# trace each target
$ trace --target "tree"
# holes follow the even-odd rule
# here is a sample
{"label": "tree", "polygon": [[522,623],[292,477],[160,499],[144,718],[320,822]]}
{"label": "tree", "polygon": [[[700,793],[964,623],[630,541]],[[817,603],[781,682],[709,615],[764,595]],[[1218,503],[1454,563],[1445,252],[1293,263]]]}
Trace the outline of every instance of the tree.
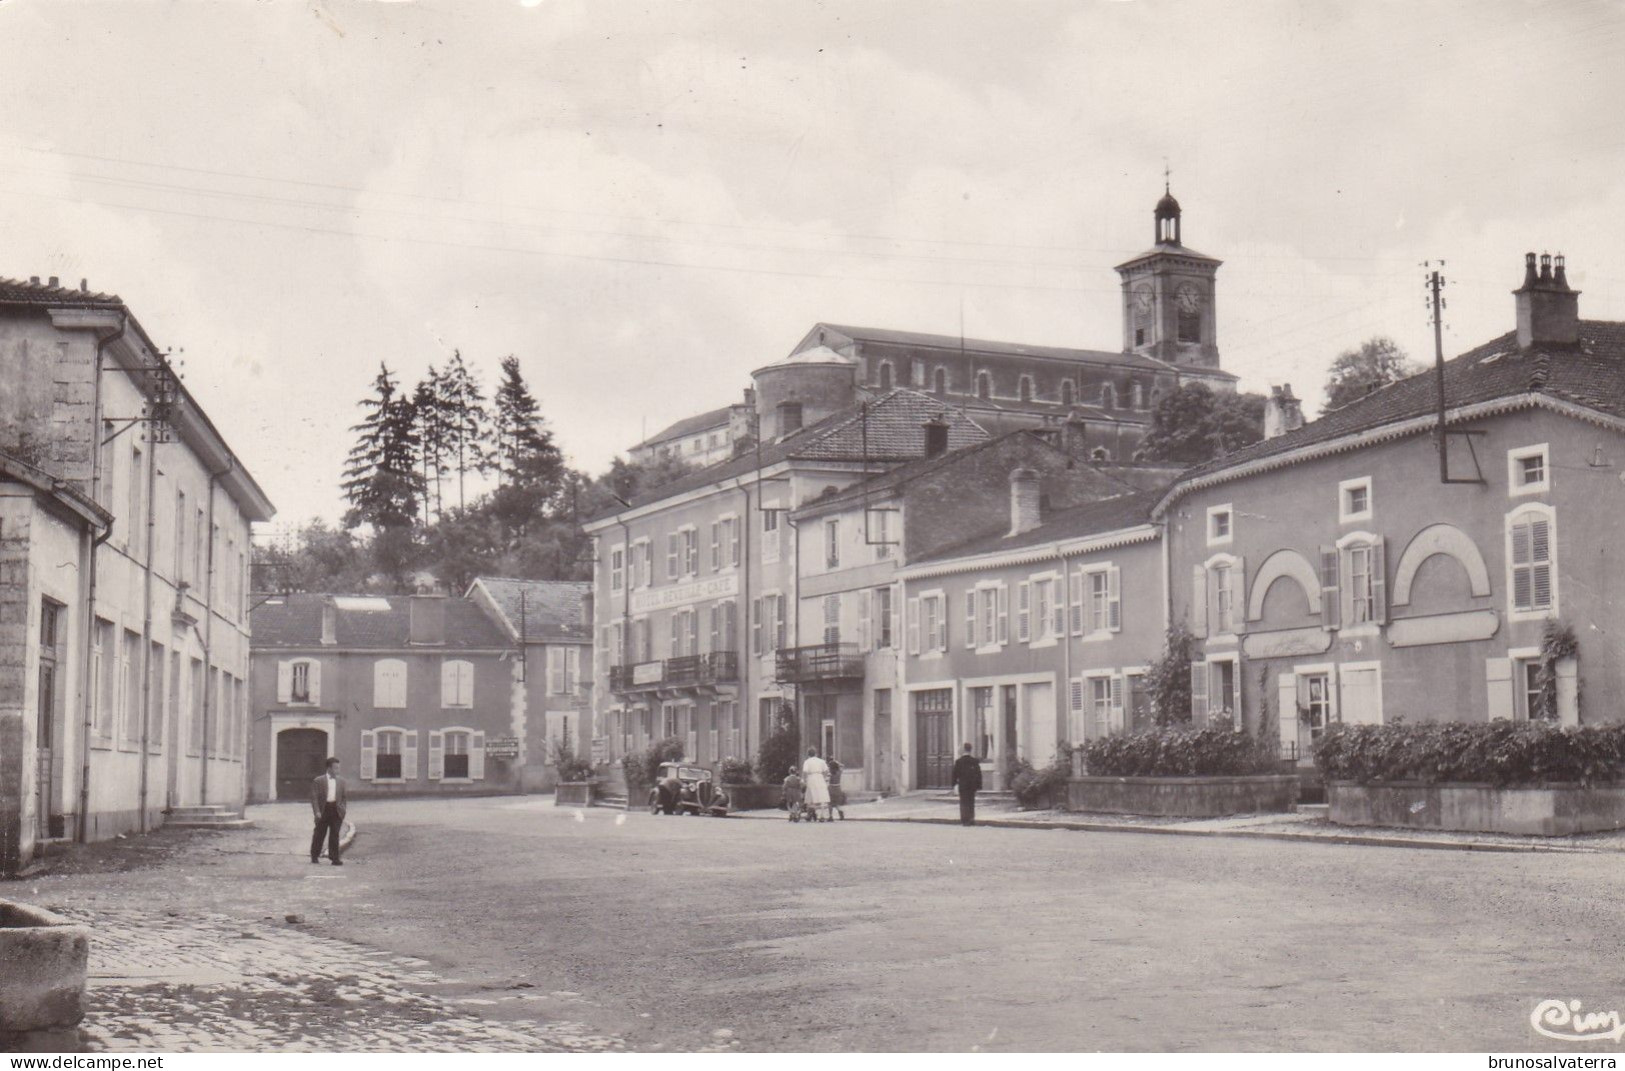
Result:
{"label": "tree", "polygon": [[510,355],[501,361],[501,380],[494,396],[494,439],[490,459],[498,478],[498,487],[493,496],[493,506],[505,529],[517,539],[556,502],[565,474],[564,460],[521,373],[517,357]]}
{"label": "tree", "polygon": [[477,378],[464,361],[459,350],[454,350],[453,356],[440,375],[437,386],[440,412],[444,427],[444,448],[447,460],[457,479],[458,508],[466,508],[466,474],[470,471],[484,471],[488,465],[489,418],[484,405],[484,395]]}
{"label": "tree", "polygon": [[1146,682],[1151,702],[1153,720],[1159,727],[1189,722],[1191,715],[1191,666],[1195,637],[1181,622],[1169,627],[1166,633],[1163,654],[1148,669]]}
{"label": "tree", "polygon": [[345,516],[346,527],[369,524],[377,531],[411,531],[417,519],[422,483],[418,467],[418,437],[411,399],[401,393],[387,366],[381,363],[379,373],[373,383],[373,394],[359,404],[366,414],[362,422],[349,429],[359,435],[348,456],[341,489],[351,505]]}
{"label": "tree", "polygon": [[1376,336],[1364,342],[1356,349],[1347,350],[1338,355],[1331,364],[1325,386],[1327,409],[1341,407],[1361,398],[1374,390],[1425,371],[1425,367],[1411,360],[1390,337]]}
{"label": "tree", "polygon": [[1147,460],[1193,464],[1211,460],[1262,439],[1265,400],[1262,395],[1217,393],[1201,382],[1184,385],[1159,399],[1153,411],[1152,428],[1140,446]]}
{"label": "tree", "polygon": [[413,403],[420,443],[420,464],[425,487],[424,496],[423,522],[426,527],[431,523],[431,509],[434,519],[443,514],[443,482],[450,445],[449,438],[450,432],[442,374],[431,365],[414,390]]}

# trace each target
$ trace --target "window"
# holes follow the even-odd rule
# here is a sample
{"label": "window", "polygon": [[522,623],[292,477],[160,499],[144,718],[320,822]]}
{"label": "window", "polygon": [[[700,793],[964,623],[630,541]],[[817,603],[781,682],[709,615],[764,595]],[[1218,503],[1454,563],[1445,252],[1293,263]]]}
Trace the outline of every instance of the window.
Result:
{"label": "window", "polygon": [[404,771],[404,732],[397,730],[383,730],[376,734],[376,751],[375,780],[402,780]]}
{"label": "window", "polygon": [[890,529],[891,510],[882,508],[865,510],[869,541],[874,544],[874,556],[877,561],[891,557],[893,545]]}
{"label": "window", "polygon": [[1214,580],[1216,600],[1216,631],[1221,634],[1229,634],[1235,632],[1235,589],[1232,579],[1232,566],[1222,563],[1213,566],[1211,570]]}
{"label": "window", "polygon": [[1108,410],[1114,410],[1117,406],[1117,394],[1114,384],[1108,383],[1102,385],[1101,394],[1101,408]]}
{"label": "window", "polygon": [[472,706],[473,664],[465,660],[449,660],[442,663],[441,670],[442,708],[468,708]]}
{"label": "window", "polygon": [[1233,511],[1231,505],[1227,505],[1209,507],[1207,511],[1207,546],[1228,545],[1233,539]]}
{"label": "window", "polygon": [[295,703],[312,703],[311,673],[312,663],[305,661],[292,663],[288,701]]}
{"label": "window", "polygon": [[947,650],[947,633],[944,597],[940,591],[911,600],[910,608],[909,637],[910,653],[931,653]]}
{"label": "window", "polygon": [[824,523],[825,566],[830,569],[838,568],[840,563],[840,533],[839,518],[829,518]]}
{"label": "window", "polygon": [[667,534],[666,575],[667,580],[677,579],[681,566],[681,554],[680,533],[675,531]]}
{"label": "window", "polygon": [[882,361],[879,365],[879,374],[878,379],[880,390],[889,390],[893,388],[894,382],[894,377],[892,364],[888,361]]}
{"label": "window", "polygon": [[780,556],[780,512],[777,508],[764,506],[761,511],[762,521],[762,559],[764,564],[778,563]]}
{"label": "window", "polygon": [[112,623],[97,617],[93,641],[92,660],[96,691],[96,698],[93,719],[94,735],[104,741],[112,737],[117,689],[115,635]]}
{"label": "window", "polygon": [[1060,388],[1060,400],[1062,405],[1066,407],[1070,407],[1074,405],[1075,397],[1073,380],[1067,379],[1062,381]]}
{"label": "window", "polygon": [[1508,494],[1513,497],[1550,491],[1550,468],[1548,443],[1508,451]]}
{"label": "window", "polygon": [[1370,476],[1339,482],[1339,515],[1342,522],[1350,522],[1368,520],[1373,516],[1372,482]]}
{"label": "window", "polygon": [[1357,624],[1378,620],[1374,579],[1374,547],[1370,545],[1352,545],[1347,550],[1349,597],[1349,624]]}
{"label": "window", "polygon": [[1557,574],[1555,570],[1555,513],[1548,506],[1531,504],[1515,511],[1508,517],[1507,532],[1511,609],[1515,619],[1551,615],[1557,612]]}
{"label": "window", "polygon": [[121,663],[123,678],[122,715],[124,728],[123,739],[124,745],[132,747],[139,744],[141,739],[141,668],[140,655],[141,639],[138,633],[126,630],[123,639]]}
{"label": "window", "polygon": [[1098,738],[1110,735],[1113,727],[1113,687],[1115,679],[1110,676],[1093,676],[1088,679],[1092,737]]}
{"label": "window", "polygon": [[944,394],[948,391],[948,377],[946,369],[939,367],[934,371],[933,380],[933,389],[935,393]]}
{"label": "window", "polygon": [[740,565],[740,553],[737,518],[731,515],[714,520],[711,526],[711,567],[713,571],[720,571],[725,568],[734,567]]}
{"label": "window", "polygon": [[697,576],[699,567],[698,530],[692,526],[684,529],[680,532],[683,554],[683,575],[689,577]]}
{"label": "window", "polygon": [[1239,727],[1242,721],[1236,662],[1233,657],[1192,662],[1191,669],[1192,721],[1198,725],[1206,724],[1210,720],[1226,720]]}
{"label": "window", "polygon": [[406,704],[407,680],[407,667],[404,661],[396,659],[381,659],[374,663],[374,688],[373,707],[378,708],[404,708]]}
{"label": "window", "polygon": [[891,587],[887,586],[874,589],[873,598],[875,621],[876,649],[891,648],[894,644],[892,616],[893,594]]}
{"label": "window", "polygon": [[142,471],[143,453],[138,445],[132,443],[128,504],[128,515],[126,533],[126,543],[132,555],[138,555],[141,542],[143,487]]}
{"label": "window", "polygon": [[754,654],[765,655],[772,653],[785,645],[786,636],[785,598],[779,594],[769,594],[752,601],[752,649]]}
{"label": "window", "polygon": [[983,761],[988,761],[993,757],[994,737],[993,728],[995,723],[993,689],[990,685],[970,689],[970,697],[973,723],[970,741],[973,745],[975,757]]}
{"label": "window", "polygon": [[1020,401],[1027,402],[1032,401],[1033,393],[1033,382],[1031,377],[1023,375],[1018,382],[1018,396]]}
{"label": "window", "polygon": [[185,570],[186,559],[185,550],[187,546],[186,525],[188,513],[185,491],[177,490],[174,539],[174,579],[178,582],[184,582],[189,577]]}
{"label": "window", "polygon": [[1142,410],[1145,406],[1145,398],[1143,385],[1139,383],[1134,383],[1132,387],[1132,407],[1136,410]]}
{"label": "window", "polygon": [[989,373],[985,372],[979,372],[976,378],[976,397],[986,399],[991,397],[991,381]]}
{"label": "window", "polygon": [[1515,716],[1517,720],[1559,720],[1555,704],[1548,703],[1543,693],[1540,680],[1540,661],[1538,656],[1531,658],[1516,658],[1511,660],[1513,672]]}
{"label": "window", "polygon": [[823,643],[832,645],[840,643],[840,618],[841,598],[840,594],[832,594],[825,597],[823,603]]}
{"label": "window", "polygon": [[458,730],[446,732],[444,736],[443,775],[444,779],[468,779],[470,775],[469,754],[472,734],[466,731]]}
{"label": "window", "polygon": [[617,546],[611,549],[610,562],[610,582],[611,592],[622,592],[624,580],[625,546]]}

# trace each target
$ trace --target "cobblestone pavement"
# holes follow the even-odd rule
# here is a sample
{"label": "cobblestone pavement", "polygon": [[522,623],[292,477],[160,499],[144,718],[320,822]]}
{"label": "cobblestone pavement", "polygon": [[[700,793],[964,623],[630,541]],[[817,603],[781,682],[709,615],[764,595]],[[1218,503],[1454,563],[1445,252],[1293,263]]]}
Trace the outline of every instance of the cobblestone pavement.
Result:
{"label": "cobblestone pavement", "polygon": [[422,991],[457,982],[427,970],[425,960],[390,955],[303,931],[299,925],[285,922],[249,925],[225,915],[169,916],[133,909],[68,907],[64,913],[94,926],[85,1034],[88,1048],[112,1051],[366,1051],[587,1052],[620,1050],[621,1042],[574,1022],[522,1018],[492,1023],[467,1007],[518,1003],[538,1009],[578,994],[541,992],[524,986],[485,997],[442,998]]}

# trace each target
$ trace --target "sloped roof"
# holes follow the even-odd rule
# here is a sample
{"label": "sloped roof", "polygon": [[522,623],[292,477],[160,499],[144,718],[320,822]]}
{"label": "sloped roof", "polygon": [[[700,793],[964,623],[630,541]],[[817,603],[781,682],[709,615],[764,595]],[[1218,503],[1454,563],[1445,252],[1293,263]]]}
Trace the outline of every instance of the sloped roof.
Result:
{"label": "sloped roof", "polygon": [[[1502,335],[1445,363],[1445,396],[1448,409],[1529,393],[1542,394],[1625,419],[1625,323],[1609,321],[1581,321],[1579,348],[1540,346],[1519,350],[1515,331]],[[1434,368],[1379,389],[1293,431],[1251,445],[1189,470],[1180,478],[1179,484],[1266,458],[1434,413],[1439,405]]]}
{"label": "sloped roof", "polygon": [[[268,600],[252,609],[252,648],[258,649],[321,647],[322,605],[334,596],[315,593],[297,593]],[[375,596],[388,607],[380,610],[336,609],[334,650],[402,649],[409,646],[410,596]],[[425,650],[507,649],[512,645],[497,623],[475,603],[463,598],[442,598],[445,610],[445,644],[421,646]]]}
{"label": "sloped roof", "polygon": [[871,328],[820,322],[814,326],[808,337],[815,337],[820,328],[843,335],[855,341],[958,352],[962,350],[968,354],[1014,356],[1135,367],[1153,371],[1171,371],[1173,366],[1145,355],[1131,352],[1098,350],[1019,343],[880,328]]}
{"label": "sloped roof", "polygon": [[483,588],[505,619],[504,624],[510,636],[517,639],[521,630],[528,641],[568,640],[591,642],[590,626],[585,622],[583,607],[592,587],[589,581],[549,581],[492,577],[479,577],[470,586]]}
{"label": "sloped roof", "polygon": [[939,551],[911,564],[939,562],[1043,545],[1047,543],[1104,534],[1150,523],[1152,509],[1163,493],[1160,489],[1122,495],[1099,500],[1053,513],[1034,528],[1016,535],[999,535],[980,537]]}
{"label": "sloped roof", "polygon": [[[937,416],[948,422],[950,451],[988,438],[988,433],[954,407],[919,392],[898,387],[876,399],[860,390],[860,402],[779,440],[736,457],[685,474],[661,486],[634,496],[629,506],[635,508],[716,484],[791,459],[834,461],[899,461],[924,456],[924,438],[921,425]],[[610,510],[595,520],[621,513],[624,507]]]}
{"label": "sloped roof", "polygon": [[729,420],[731,405],[719,408],[679,420],[634,446],[633,449],[653,445],[673,439],[727,425]]}
{"label": "sloped roof", "polygon": [[36,305],[44,307],[76,306],[87,307],[122,308],[123,303],[119,296],[36,282],[0,277],[0,303]]}

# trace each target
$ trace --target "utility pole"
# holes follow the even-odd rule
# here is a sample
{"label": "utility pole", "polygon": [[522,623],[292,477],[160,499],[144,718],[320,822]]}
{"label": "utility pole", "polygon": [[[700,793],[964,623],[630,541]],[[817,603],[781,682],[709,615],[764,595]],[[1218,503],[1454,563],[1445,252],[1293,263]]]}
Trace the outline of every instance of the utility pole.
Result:
{"label": "utility pole", "polygon": [[[1445,306],[1441,293],[1446,284],[1438,269],[1431,269],[1427,278],[1429,292],[1430,316],[1433,329],[1435,346],[1435,372],[1437,403],[1437,443],[1439,455],[1440,477],[1442,483],[1450,483],[1446,416],[1447,404],[1446,400],[1445,371],[1442,343],[1442,311]],[[1440,261],[1440,268],[1445,263]]]}

